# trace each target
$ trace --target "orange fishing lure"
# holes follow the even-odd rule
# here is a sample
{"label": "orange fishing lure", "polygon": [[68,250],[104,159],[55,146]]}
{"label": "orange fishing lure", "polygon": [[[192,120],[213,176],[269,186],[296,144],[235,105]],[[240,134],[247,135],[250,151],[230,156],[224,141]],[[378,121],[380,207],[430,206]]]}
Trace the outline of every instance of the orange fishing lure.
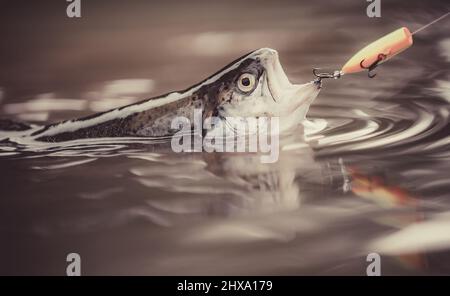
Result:
{"label": "orange fishing lure", "polygon": [[413,35],[442,19],[448,16],[450,12],[447,13],[429,23],[412,33],[411,33],[409,29],[405,27],[400,28],[386,35],[371,43],[359,51],[347,61],[341,69],[342,70],[337,70],[332,73],[317,73],[317,68],[313,69],[313,74],[317,77],[319,81],[324,78],[332,78],[336,79],[341,77],[342,75],[360,72],[368,69],[368,75],[371,79],[375,76],[372,72],[378,65],[390,59],[394,56],[402,52],[413,45]]}

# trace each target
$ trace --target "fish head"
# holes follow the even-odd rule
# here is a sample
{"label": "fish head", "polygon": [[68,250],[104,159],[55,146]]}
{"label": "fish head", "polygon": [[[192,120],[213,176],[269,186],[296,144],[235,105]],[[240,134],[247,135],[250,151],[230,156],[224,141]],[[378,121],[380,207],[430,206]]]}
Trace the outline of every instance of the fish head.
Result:
{"label": "fish head", "polygon": [[263,48],[245,55],[211,77],[210,82],[205,88],[206,106],[207,114],[223,118],[230,117],[279,117],[281,123],[291,126],[304,120],[310,105],[317,96],[321,86],[319,81],[313,81],[303,84],[291,84],[280,63],[277,51],[269,48]]}

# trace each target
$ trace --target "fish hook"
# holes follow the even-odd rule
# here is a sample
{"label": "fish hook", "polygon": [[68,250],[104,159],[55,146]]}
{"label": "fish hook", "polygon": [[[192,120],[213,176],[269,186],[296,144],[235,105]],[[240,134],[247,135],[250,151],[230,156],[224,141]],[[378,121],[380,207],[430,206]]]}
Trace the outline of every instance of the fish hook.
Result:
{"label": "fish hook", "polygon": [[379,64],[381,62],[387,57],[387,55],[380,53],[378,56],[376,61],[367,67],[363,65],[363,63],[365,60],[364,58],[360,63],[360,67],[363,69],[368,69],[368,77],[370,78],[374,78],[376,75],[376,73],[372,73],[372,72]]}
{"label": "fish hook", "polygon": [[342,74],[341,71],[339,71],[337,70],[332,73],[322,72],[324,73],[317,73],[317,70],[321,69],[319,68],[313,68],[313,75],[317,77],[317,81],[321,82],[321,79],[327,78],[331,78],[336,79],[340,78]]}

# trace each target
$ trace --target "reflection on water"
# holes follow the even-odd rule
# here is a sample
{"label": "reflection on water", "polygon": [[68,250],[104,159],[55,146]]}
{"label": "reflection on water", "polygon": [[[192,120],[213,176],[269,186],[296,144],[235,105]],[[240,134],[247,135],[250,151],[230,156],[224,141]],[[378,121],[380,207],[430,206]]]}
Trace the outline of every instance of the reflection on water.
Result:
{"label": "reflection on water", "polygon": [[[0,231],[6,242],[6,250],[2,252],[2,273],[63,274],[67,252],[77,252],[82,256],[84,274],[365,274],[367,253],[378,252],[382,255],[382,274],[450,274],[449,117],[449,90],[450,37],[444,28],[434,27],[429,33],[417,36],[414,47],[377,70],[379,75],[370,81],[364,74],[345,77],[338,81],[328,81],[309,113],[310,122],[296,134],[283,136],[279,162],[261,165],[259,155],[244,153],[173,153],[165,140],[131,138],[111,139],[88,139],[62,143],[23,143],[12,134],[2,134],[1,157]],[[122,26],[116,27],[106,15],[118,13],[91,6],[95,18],[86,16],[79,25],[64,25],[77,42],[77,51],[68,50],[63,58],[56,53],[73,44],[53,30],[49,35],[62,37],[56,46],[37,44],[37,53],[47,50],[55,55],[45,57],[50,75],[45,78],[31,77],[18,60],[12,66],[5,61],[6,69],[14,69],[14,78],[0,77],[1,116],[29,121],[39,124],[105,110],[169,90],[180,89],[201,79],[242,53],[258,47],[269,46],[279,50],[281,61],[293,82],[311,80],[310,69],[316,66],[335,68],[364,43],[405,24],[414,29],[435,16],[434,11],[426,12],[413,2],[406,14],[399,3],[385,6],[382,20],[368,20],[357,7],[344,2],[325,10],[316,3],[287,2],[282,7],[270,1],[249,13],[233,9],[235,22],[229,22],[230,4],[208,4],[219,11],[213,20],[202,14],[202,1],[190,5],[184,15],[172,10],[170,2],[145,14],[141,5],[132,4]],[[164,27],[155,28],[154,23],[164,22],[155,12],[175,17]],[[100,52],[95,50],[94,36],[111,46]],[[42,61],[34,56],[25,56],[32,67],[42,67]],[[86,70],[86,75],[72,75],[70,67]],[[27,37],[19,35],[18,44],[27,44]],[[202,25],[205,21],[212,25],[206,30]],[[2,45],[2,53],[12,49]],[[437,16],[441,4],[436,2]]]}

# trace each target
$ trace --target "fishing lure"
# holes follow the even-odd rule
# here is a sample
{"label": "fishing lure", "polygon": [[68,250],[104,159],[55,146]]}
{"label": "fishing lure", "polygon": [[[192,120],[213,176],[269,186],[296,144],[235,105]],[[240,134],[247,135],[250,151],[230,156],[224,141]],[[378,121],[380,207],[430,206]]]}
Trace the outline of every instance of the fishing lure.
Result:
{"label": "fishing lure", "polygon": [[371,43],[362,49],[346,62],[342,68],[331,73],[317,73],[318,68],[313,68],[313,73],[317,78],[318,81],[324,78],[332,78],[337,79],[346,74],[350,74],[368,70],[368,77],[372,78],[377,75],[372,72],[377,66],[410,47],[413,43],[413,35],[447,16],[450,12],[448,12],[442,16],[412,33],[411,33],[409,29],[405,27],[400,28],[386,35]]}

